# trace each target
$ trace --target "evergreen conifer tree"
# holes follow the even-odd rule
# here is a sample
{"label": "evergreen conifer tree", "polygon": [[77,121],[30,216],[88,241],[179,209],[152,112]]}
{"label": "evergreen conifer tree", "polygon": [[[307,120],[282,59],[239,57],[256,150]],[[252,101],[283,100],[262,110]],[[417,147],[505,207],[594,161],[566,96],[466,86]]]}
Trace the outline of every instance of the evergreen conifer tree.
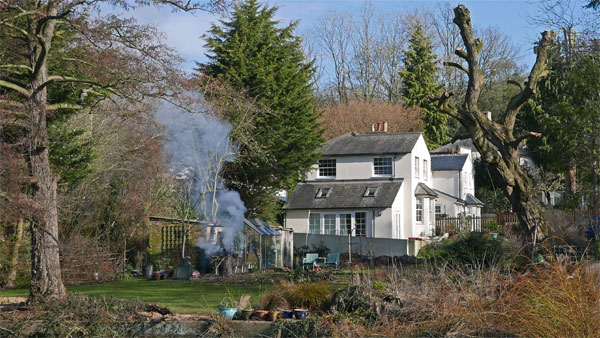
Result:
{"label": "evergreen conifer tree", "polygon": [[[251,215],[273,220],[276,209],[274,194],[278,189],[292,189],[302,172],[307,170],[319,159],[317,149],[323,141],[322,130],[318,121],[319,114],[313,94],[312,76],[315,71],[312,61],[307,60],[302,51],[301,39],[293,34],[296,22],[281,28],[273,18],[276,12],[276,7],[261,6],[256,0],[248,0],[236,6],[231,14],[229,21],[221,20],[219,25],[213,25],[205,38],[209,61],[198,65],[198,71],[204,75],[219,79],[235,90],[245,93],[259,104],[261,112],[254,117],[253,127],[255,140],[268,154],[270,158],[253,161],[249,150],[242,148],[238,160],[226,169],[225,175],[230,187],[239,191]],[[235,117],[229,121],[235,123]]]}
{"label": "evergreen conifer tree", "polygon": [[436,56],[433,52],[433,47],[429,37],[423,31],[421,26],[417,25],[412,32],[409,41],[408,49],[403,54],[404,67],[400,73],[401,78],[403,82],[402,93],[402,97],[406,106],[416,106],[420,107],[423,113],[422,119],[423,123],[424,135],[429,149],[434,149],[448,142],[449,141],[447,124],[448,120],[447,115],[437,109],[436,104],[429,101],[430,95],[437,93],[441,91],[441,87],[436,80],[436,75],[438,68],[435,63],[436,61]]}

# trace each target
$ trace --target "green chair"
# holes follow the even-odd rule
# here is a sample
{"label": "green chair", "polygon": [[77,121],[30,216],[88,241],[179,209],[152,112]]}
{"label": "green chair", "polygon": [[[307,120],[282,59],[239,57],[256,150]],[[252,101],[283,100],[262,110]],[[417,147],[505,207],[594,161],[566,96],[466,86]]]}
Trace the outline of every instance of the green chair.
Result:
{"label": "green chair", "polygon": [[316,264],[319,257],[317,253],[307,253],[305,258],[303,258],[302,265],[303,269],[310,268],[314,270]]}
{"label": "green chair", "polygon": [[325,263],[325,266],[328,267],[335,267],[337,270],[339,267],[339,262],[340,254],[338,253],[329,253],[327,256]]}

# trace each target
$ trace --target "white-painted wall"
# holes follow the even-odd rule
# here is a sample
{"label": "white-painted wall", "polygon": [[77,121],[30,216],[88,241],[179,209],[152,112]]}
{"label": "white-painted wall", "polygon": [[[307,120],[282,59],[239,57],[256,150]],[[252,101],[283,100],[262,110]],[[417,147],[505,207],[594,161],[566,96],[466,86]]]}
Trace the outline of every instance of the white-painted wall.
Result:
{"label": "white-painted wall", "polygon": [[[333,178],[318,176],[318,165],[314,165],[311,170],[307,174],[306,181],[324,180],[366,180],[374,178],[404,178],[410,168],[403,167],[401,163],[403,158],[411,156],[407,154],[405,155],[372,155],[348,156],[326,157],[328,158],[336,158],[336,176]],[[374,176],[374,157],[392,157],[392,176]]]}
{"label": "white-painted wall", "polygon": [[[433,189],[433,179],[431,169],[431,158],[428,149],[422,134],[416,143],[410,156],[410,165],[407,167],[407,160],[402,163],[403,168],[409,168],[410,173],[407,172],[403,182],[404,206],[404,238],[415,237],[420,237],[422,233],[427,234],[431,226],[429,199],[423,198],[423,222],[419,223],[416,220],[416,200],[415,191],[419,183],[423,183]],[[427,161],[427,178],[423,177],[423,160]],[[415,161],[419,158],[418,175],[416,174]]]}
{"label": "white-painted wall", "polygon": [[[431,157],[422,134],[418,139],[411,153],[393,156],[393,162],[392,175],[388,178],[403,178],[403,183],[397,197],[390,208],[383,210],[376,210],[375,228],[373,233],[372,221],[373,209],[348,211],[367,211],[368,224],[367,235],[382,238],[399,238],[406,239],[410,237],[419,237],[423,234],[427,234],[433,226],[432,210],[429,199],[423,198],[423,222],[416,223],[416,202],[415,191],[419,183],[425,183],[430,189],[434,187],[434,179],[431,170]],[[382,155],[365,155],[363,156],[336,156],[336,177],[329,180],[365,180],[379,178],[381,176],[375,176],[373,170],[374,158]],[[308,210],[287,210],[286,226],[300,233],[308,232],[309,214]],[[311,171],[307,173],[306,181],[312,181],[325,179],[318,177],[318,168],[316,164]],[[349,210],[311,210],[311,212],[328,213],[341,213]],[[418,157],[419,163],[419,174],[415,174],[415,162]],[[396,227],[398,223],[395,213],[400,213],[399,235]],[[339,229],[339,215],[336,219],[336,225]],[[424,163],[426,174],[424,175]],[[378,211],[381,215],[377,216]]]}

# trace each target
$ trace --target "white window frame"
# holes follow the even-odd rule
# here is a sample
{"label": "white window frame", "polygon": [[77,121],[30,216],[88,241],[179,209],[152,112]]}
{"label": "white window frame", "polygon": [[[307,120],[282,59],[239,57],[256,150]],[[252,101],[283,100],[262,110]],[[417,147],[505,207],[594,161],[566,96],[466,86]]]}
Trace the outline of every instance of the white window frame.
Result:
{"label": "white window frame", "polygon": [[[442,211],[442,205],[436,203],[434,207],[435,209],[435,217],[437,218],[441,218],[441,215],[445,214]],[[438,211],[438,207],[439,209],[439,214]]]}
{"label": "white window frame", "polygon": [[[338,228],[337,234],[343,236],[347,236],[348,234],[348,230],[350,230],[350,234],[352,231],[353,225],[352,227],[353,219],[353,213],[351,212],[339,212],[337,216],[338,220],[339,220],[337,224]],[[349,225],[349,229],[344,228],[341,226],[343,226],[342,221],[342,215],[348,215],[349,217],[350,224]]]}
{"label": "white window frame", "polygon": [[[321,221],[322,227],[322,234],[329,235],[336,235],[337,233],[337,214],[335,213],[323,213],[322,218],[322,223]],[[333,228],[329,228],[329,230],[326,226],[326,221],[325,223],[326,216],[333,216]],[[331,232],[327,231],[330,230]]]}
{"label": "white window frame", "polygon": [[423,178],[424,180],[428,180],[428,163],[427,159],[423,159]]}
{"label": "white window frame", "polygon": [[414,169],[415,173],[415,178],[419,178],[419,163],[420,159],[419,157],[415,157]]}
{"label": "white window frame", "polygon": [[[373,158],[373,176],[376,177],[389,177],[393,175],[393,158],[389,156],[379,156]],[[389,165],[387,164],[377,164],[375,163],[379,160],[389,160]],[[389,173],[377,173],[377,169],[387,169],[385,170],[386,172],[389,167],[389,169]]]}
{"label": "white window frame", "polygon": [[[335,178],[337,174],[337,160],[334,158],[328,158],[324,159],[320,159],[318,163],[317,170],[317,174],[319,178]],[[333,175],[323,175],[321,174],[321,170],[325,171],[326,170],[330,170],[333,169]],[[330,166],[322,166],[321,162],[323,161],[333,161],[333,166],[329,165]]]}
{"label": "white window frame", "polygon": [[[316,198],[327,198],[331,194],[332,188],[330,187],[321,187],[323,188],[319,188],[315,197]],[[324,190],[322,189],[328,189],[326,193],[324,195],[323,192]]]}
{"label": "white window frame", "polygon": [[[354,233],[353,235],[357,237],[367,237],[368,219],[368,213],[364,211],[357,211],[359,212],[354,212]],[[360,213],[364,214],[364,234],[359,235],[357,223],[356,225],[356,214],[358,214]]]}
{"label": "white window frame", "polygon": [[[376,197],[379,190],[379,187],[367,187],[363,195],[363,197]],[[372,194],[369,193],[373,192],[372,193]]]}
{"label": "white window frame", "polygon": [[[310,235],[311,234],[321,234],[321,213],[310,213],[308,223],[309,223],[308,227]],[[315,215],[316,215],[318,219],[318,232],[314,232],[313,229],[313,227],[311,227],[311,220],[314,214]]]}
{"label": "white window frame", "polygon": [[424,208],[423,198],[419,197],[416,198],[415,213],[415,219],[416,223],[423,224]]}

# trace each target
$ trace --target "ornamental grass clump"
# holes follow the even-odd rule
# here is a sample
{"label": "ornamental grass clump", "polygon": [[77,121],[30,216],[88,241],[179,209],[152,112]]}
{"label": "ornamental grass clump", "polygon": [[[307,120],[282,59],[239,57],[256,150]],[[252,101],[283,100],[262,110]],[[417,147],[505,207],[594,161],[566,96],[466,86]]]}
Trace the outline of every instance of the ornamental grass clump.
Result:
{"label": "ornamental grass clump", "polygon": [[596,319],[600,318],[600,274],[596,268],[590,268],[590,264],[570,264],[555,260],[547,264],[534,266],[530,272],[517,276],[514,281],[504,289],[497,308],[502,310],[503,322],[519,335],[529,337],[600,337],[600,322]]}

